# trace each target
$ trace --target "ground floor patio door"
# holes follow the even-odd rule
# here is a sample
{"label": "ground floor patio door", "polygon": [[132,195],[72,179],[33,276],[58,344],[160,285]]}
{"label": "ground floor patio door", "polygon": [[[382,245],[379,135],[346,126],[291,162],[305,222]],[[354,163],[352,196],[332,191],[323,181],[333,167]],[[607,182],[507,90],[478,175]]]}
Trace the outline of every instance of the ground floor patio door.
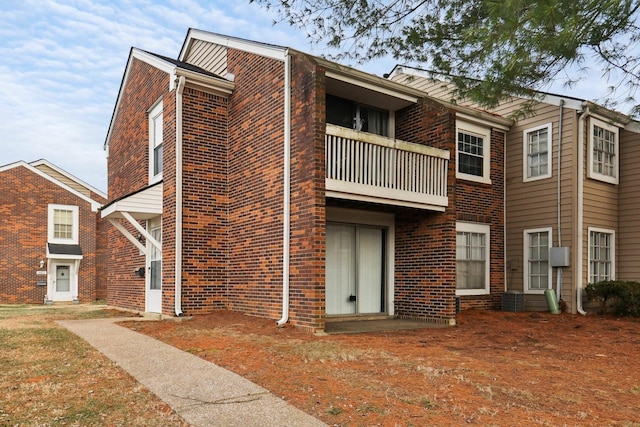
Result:
{"label": "ground floor patio door", "polygon": [[73,301],[72,288],[72,277],[73,273],[72,264],[54,263],[53,268],[54,271],[52,301]]}
{"label": "ground floor patio door", "polygon": [[385,228],[361,225],[339,224],[328,224],[326,232],[326,284],[325,295],[327,315],[354,315],[377,314],[386,312],[385,289]]}
{"label": "ground floor patio door", "polygon": [[[146,291],[145,295],[146,303],[146,312],[155,313],[162,313],[162,252],[148,241],[147,271],[146,278]],[[155,221],[149,221],[149,231],[152,237],[159,242],[161,242],[162,229],[160,220]]]}

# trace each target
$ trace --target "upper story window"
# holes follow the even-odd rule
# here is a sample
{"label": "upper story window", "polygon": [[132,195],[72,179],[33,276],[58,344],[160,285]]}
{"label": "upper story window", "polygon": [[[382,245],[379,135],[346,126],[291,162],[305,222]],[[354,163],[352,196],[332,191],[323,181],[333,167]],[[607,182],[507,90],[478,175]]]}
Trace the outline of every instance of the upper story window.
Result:
{"label": "upper story window", "polygon": [[149,179],[150,183],[159,182],[162,178],[163,152],[163,104],[160,100],[149,112]]}
{"label": "upper story window", "polygon": [[456,148],[457,158],[457,166],[456,177],[463,179],[485,183],[490,183],[490,129],[481,127],[473,124],[457,121],[457,144]]}
{"label": "upper story window", "polygon": [[592,118],[590,122],[589,145],[589,177],[595,179],[614,184],[618,184],[618,163],[619,159],[618,154],[618,128],[602,121]]}
{"label": "upper story window", "polygon": [[551,167],[552,125],[553,124],[549,123],[538,127],[523,131],[524,149],[524,181],[530,181],[552,177]]}
{"label": "upper story window", "polygon": [[332,124],[347,128],[379,135],[384,136],[389,136],[389,112],[387,111],[360,104],[353,101],[331,95],[326,95],[326,122]]}
{"label": "upper story window", "polygon": [[490,226],[486,224],[464,223],[457,223],[456,228],[457,235],[456,242],[456,295],[474,295],[489,294],[490,273],[489,269],[490,249]]}
{"label": "upper story window", "polygon": [[612,230],[593,228],[589,227],[589,283],[595,283],[606,280],[615,280],[615,275],[614,267],[615,265],[615,232]]}
{"label": "upper story window", "polygon": [[52,243],[71,244],[78,244],[79,216],[79,210],[77,206],[57,205],[51,203],[48,207],[48,242]]}

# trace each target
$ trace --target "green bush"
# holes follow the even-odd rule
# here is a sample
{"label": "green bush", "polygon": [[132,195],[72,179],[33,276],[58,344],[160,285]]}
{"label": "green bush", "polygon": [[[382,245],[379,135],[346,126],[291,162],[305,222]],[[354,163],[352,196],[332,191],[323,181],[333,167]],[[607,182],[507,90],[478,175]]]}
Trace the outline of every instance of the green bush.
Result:
{"label": "green bush", "polygon": [[603,313],[612,313],[616,315],[640,317],[640,282],[615,280],[613,281],[603,281],[591,284],[586,287],[586,294],[589,299],[596,299],[600,301]]}

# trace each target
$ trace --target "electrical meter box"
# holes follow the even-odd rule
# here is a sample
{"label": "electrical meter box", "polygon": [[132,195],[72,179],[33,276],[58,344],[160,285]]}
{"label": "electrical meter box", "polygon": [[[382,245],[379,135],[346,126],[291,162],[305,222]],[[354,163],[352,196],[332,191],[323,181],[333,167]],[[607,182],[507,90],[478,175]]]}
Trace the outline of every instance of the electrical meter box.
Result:
{"label": "electrical meter box", "polygon": [[549,260],[552,267],[570,267],[570,247],[553,247],[549,249]]}

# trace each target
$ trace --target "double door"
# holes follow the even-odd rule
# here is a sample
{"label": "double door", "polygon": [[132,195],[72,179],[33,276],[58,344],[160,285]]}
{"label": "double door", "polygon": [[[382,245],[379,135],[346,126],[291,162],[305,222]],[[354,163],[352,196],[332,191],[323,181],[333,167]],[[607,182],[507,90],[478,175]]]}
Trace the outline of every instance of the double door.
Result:
{"label": "double door", "polygon": [[329,223],[326,229],[326,287],[325,291],[326,315],[354,315],[377,314],[386,313],[385,258],[385,229],[381,227]]}

